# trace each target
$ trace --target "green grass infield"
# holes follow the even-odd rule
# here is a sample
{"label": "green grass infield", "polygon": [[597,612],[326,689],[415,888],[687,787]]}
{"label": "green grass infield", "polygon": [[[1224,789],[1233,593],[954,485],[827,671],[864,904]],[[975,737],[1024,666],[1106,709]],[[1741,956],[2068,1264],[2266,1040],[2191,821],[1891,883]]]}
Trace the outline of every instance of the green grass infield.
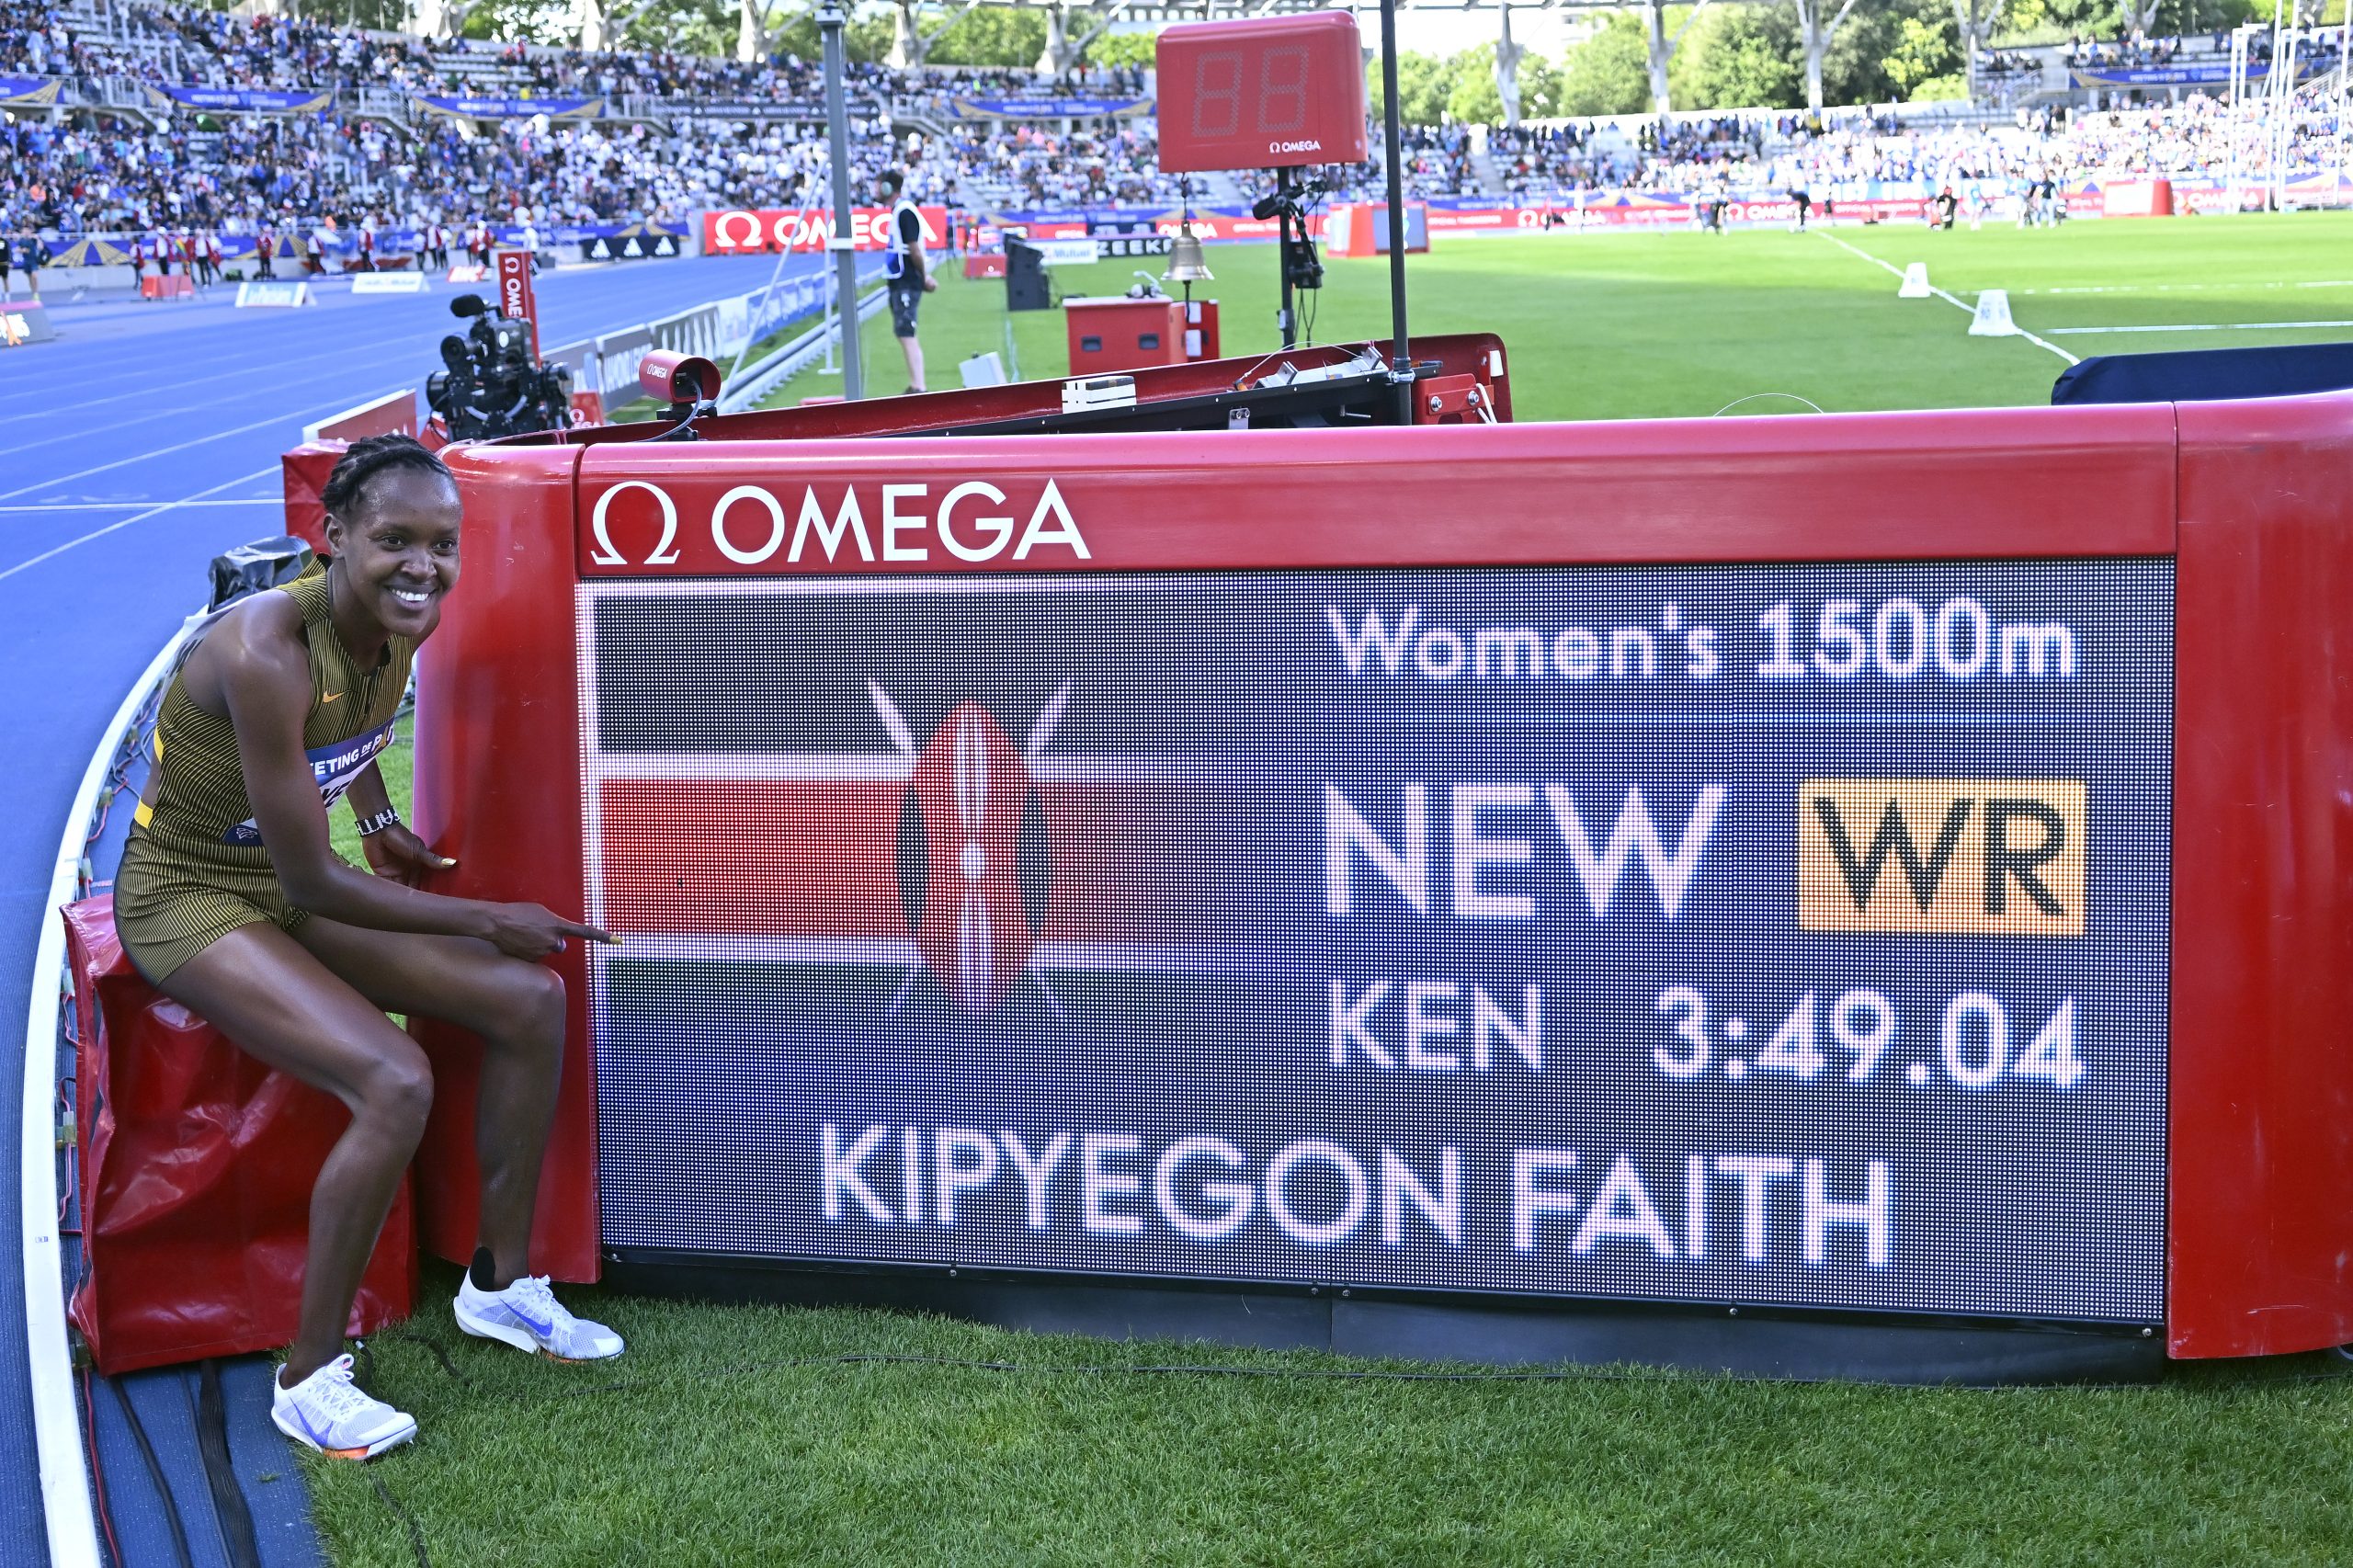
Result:
{"label": "green grass infield", "polygon": [[[2101,221],[2023,232],[2007,223],[1936,233],[1911,224],[1698,233],[1568,234],[1447,240],[1408,260],[1410,332],[1497,332],[1506,344],[1516,416],[1522,422],[2047,403],[2063,357],[2353,338],[2353,212],[2155,221]],[[950,261],[919,318],[930,390],[957,387],[959,361],[992,349],[1025,380],[1059,379],[1069,371],[1062,312],[1006,312],[1002,281],[964,278]],[[1254,244],[1209,247],[1215,281],[1195,287],[1196,297],[1219,300],[1225,355],[1260,354],[1277,347],[1275,247]],[[1377,258],[1328,260],[1325,287],[1310,299],[1314,341],[1358,340],[1389,333],[1388,261]],[[1121,293],[1161,258],[1135,258],[1051,270],[1059,298]],[[886,315],[866,322],[860,337],[870,392],[894,394],[909,383]],[[2037,337],[1972,337],[1967,331],[1979,291],[2006,290],[2016,323]],[[771,406],[842,392],[842,378],[808,370],[771,395]],[[1899,272],[1915,260],[1950,298],[1898,299]]]}

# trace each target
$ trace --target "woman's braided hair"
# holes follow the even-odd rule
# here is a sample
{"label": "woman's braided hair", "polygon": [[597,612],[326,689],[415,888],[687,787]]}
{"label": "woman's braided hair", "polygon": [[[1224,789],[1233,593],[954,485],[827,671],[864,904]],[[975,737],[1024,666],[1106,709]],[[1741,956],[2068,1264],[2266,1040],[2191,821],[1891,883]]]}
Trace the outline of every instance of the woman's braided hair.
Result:
{"label": "woman's braided hair", "polygon": [[439,457],[413,437],[397,433],[366,437],[354,441],[334,468],[321,495],[325,512],[351,525],[369,483],[382,472],[404,470],[431,472],[454,483],[453,477]]}

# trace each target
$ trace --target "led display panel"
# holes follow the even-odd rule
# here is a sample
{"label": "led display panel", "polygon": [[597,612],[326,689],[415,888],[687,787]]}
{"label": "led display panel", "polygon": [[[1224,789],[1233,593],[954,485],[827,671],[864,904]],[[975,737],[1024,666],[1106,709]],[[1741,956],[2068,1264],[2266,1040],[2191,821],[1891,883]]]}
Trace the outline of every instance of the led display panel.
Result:
{"label": "led display panel", "polygon": [[1363,163],[1369,155],[1365,60],[1354,16],[1347,12],[1321,12],[1180,25],[1161,30],[1155,43],[1160,168],[1168,173]]}
{"label": "led display panel", "polygon": [[719,1256],[1620,1300],[1912,1311],[2135,1324],[2162,1315],[2174,568],[2154,560],[594,582],[578,589],[591,916],[622,937],[592,970],[605,1244]]}

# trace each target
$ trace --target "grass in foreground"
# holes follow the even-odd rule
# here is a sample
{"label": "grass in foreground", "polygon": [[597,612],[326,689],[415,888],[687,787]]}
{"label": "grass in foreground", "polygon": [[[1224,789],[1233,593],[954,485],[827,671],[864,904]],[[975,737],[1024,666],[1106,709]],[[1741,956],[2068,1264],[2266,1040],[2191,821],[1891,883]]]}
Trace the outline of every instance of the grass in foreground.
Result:
{"label": "grass in foreground", "polygon": [[[614,1368],[564,1367],[460,1336],[447,1313],[456,1270],[434,1266],[417,1320],[375,1342],[373,1389],[418,1416],[419,1441],[372,1468],[310,1463],[316,1516],[339,1565],[403,1568],[415,1562],[407,1525],[375,1490],[381,1482],[441,1564],[1572,1563],[2331,1562],[2353,1543],[2353,1505],[2344,1488],[2353,1381],[2335,1357],[2249,1369],[2189,1371],[2154,1388],[1973,1392],[1753,1383],[1651,1372],[1578,1372],[1560,1381],[1389,1381],[1354,1376],[1409,1369],[1326,1356],[1167,1344],[1106,1344],[862,1312],[712,1307],[570,1290],[574,1304],[628,1335],[631,1352]],[[843,1355],[1016,1362],[1024,1371],[922,1363],[841,1363]],[[1166,1364],[1216,1364],[1273,1376],[1137,1372]]]}
{"label": "grass in foreground", "polygon": [[[2165,325],[2223,330],[2080,334],[2066,330],[2050,340],[2077,356],[2353,338],[2353,212],[2142,222],[2107,221],[2023,233],[2006,224],[1946,233],[1891,224],[1796,234],[1779,230],[1452,240],[1408,261],[1412,332],[1495,331],[1507,346],[1517,418],[1522,421],[1711,415],[1737,403],[1737,414],[2042,404],[2065,361],[2022,338],[1970,338],[1967,314],[1942,300],[1899,301],[1894,278],[1870,260],[1927,262],[1933,283],[1972,302],[1980,289],[2006,288],[2018,323],[2032,331]],[[1069,369],[1061,312],[1006,313],[1002,282],[955,278],[925,302],[922,325],[931,387],[954,388],[961,358],[1005,347],[1009,320],[1022,379],[1060,379]],[[1275,248],[1259,244],[1210,247],[1215,279],[1196,293],[1221,301],[1225,355],[1266,353],[1277,346]],[[1313,335],[1325,342],[1388,335],[1386,258],[1329,261]],[[904,367],[884,317],[863,329],[869,387],[889,392],[904,385]],[[1135,260],[1053,270],[1062,295],[1120,293],[1134,281]],[[778,406],[840,390],[840,379],[803,373],[769,401]],[[2330,324],[2266,331],[2233,324],[2289,322]]]}

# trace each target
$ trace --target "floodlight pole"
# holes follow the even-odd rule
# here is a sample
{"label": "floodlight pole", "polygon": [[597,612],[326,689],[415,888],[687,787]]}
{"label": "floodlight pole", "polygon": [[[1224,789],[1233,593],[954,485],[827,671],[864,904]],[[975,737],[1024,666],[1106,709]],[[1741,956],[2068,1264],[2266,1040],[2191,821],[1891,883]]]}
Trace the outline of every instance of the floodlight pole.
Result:
{"label": "floodlight pole", "polygon": [[860,401],[863,393],[855,249],[847,116],[843,36],[847,10],[839,0],[821,0],[815,14],[822,36],[834,216],[831,241],[843,359],[844,394],[847,401]]}
{"label": "floodlight pole", "polygon": [[1381,0],[1381,9],[1384,97],[1384,127],[1392,329],[1391,381],[1395,391],[1399,424],[1414,423],[1413,369],[1408,335],[1405,277],[1405,236],[1402,171],[1401,121],[1395,14],[1397,0]]}

